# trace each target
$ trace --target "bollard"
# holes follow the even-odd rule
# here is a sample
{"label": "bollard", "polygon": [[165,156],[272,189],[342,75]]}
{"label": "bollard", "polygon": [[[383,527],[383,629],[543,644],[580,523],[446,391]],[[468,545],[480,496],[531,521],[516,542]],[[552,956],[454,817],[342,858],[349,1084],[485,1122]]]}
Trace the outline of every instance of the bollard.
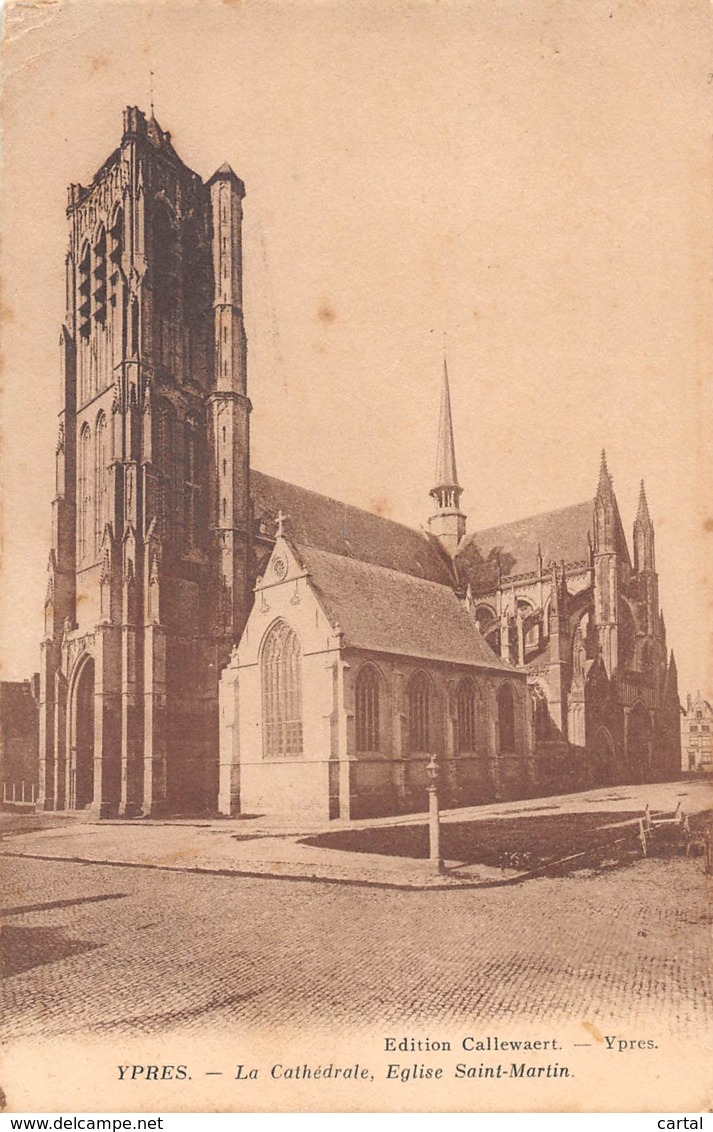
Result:
{"label": "bollard", "polygon": [[643,856],[647,857],[647,836],[644,819],[639,819],[639,839],[641,846]]}
{"label": "bollard", "polygon": [[440,820],[438,790],[439,768],[434,754],[427,765],[426,770],[428,781],[427,789],[429,800],[429,859],[430,867],[438,874],[443,873],[443,864],[440,845]]}

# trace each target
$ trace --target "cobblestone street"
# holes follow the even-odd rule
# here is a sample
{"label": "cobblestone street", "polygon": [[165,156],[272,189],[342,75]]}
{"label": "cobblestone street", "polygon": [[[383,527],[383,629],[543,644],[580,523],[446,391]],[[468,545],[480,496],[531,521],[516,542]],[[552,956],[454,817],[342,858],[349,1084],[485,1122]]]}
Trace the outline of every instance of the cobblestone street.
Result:
{"label": "cobblestone street", "polygon": [[292,1026],[329,1020],[333,1026],[479,1018],[483,1022],[626,1018],[631,1025],[642,1013],[674,1031],[702,1025],[711,1013],[710,914],[701,862],[682,859],[641,861],[630,868],[592,875],[536,880],[522,886],[483,891],[386,891],[315,882],[206,875],[6,857],[3,867],[6,1038],[130,1032],[148,1034],[171,1028],[194,1030],[235,1021],[248,1028],[270,1018]]}

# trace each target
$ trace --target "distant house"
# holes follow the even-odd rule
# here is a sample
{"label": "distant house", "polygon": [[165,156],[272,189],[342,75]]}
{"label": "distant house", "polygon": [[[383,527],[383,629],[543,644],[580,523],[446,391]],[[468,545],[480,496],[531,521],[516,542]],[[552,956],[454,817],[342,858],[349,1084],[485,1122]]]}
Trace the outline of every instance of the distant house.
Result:
{"label": "distant house", "polygon": [[694,771],[713,774],[713,707],[698,691],[695,698],[688,692],[686,705],[681,714],[681,733],[682,767],[685,771]]}
{"label": "distant house", "polygon": [[33,803],[37,797],[39,769],[38,723],[39,719],[38,694],[38,677],[32,680],[0,682],[0,780],[2,787],[2,800],[7,803]]}

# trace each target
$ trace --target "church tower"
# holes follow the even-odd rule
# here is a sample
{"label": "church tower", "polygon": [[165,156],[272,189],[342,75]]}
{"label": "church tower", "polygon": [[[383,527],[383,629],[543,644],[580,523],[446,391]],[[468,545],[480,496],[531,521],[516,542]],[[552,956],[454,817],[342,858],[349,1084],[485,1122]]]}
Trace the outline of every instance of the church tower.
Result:
{"label": "church tower", "polygon": [[439,541],[450,556],[454,556],[465,533],[466,516],[460,509],[460,498],[463,490],[458,482],[455,453],[447,363],[444,356],[443,378],[435,474],[435,485],[430,492],[437,508],[428,521],[429,530]]}
{"label": "church tower", "polygon": [[64,393],[57,448],[57,478],[41,666],[41,804],[48,809],[89,809],[99,814],[193,812],[212,808],[217,796],[217,680],[245,619],[250,555],[249,448],[245,337],[242,318],[241,211],[244,186],[226,166],[206,184],[182,162],[156,118],[130,106],[124,113],[122,141],[87,186],[70,185],[68,202],[67,311],[60,342]]}

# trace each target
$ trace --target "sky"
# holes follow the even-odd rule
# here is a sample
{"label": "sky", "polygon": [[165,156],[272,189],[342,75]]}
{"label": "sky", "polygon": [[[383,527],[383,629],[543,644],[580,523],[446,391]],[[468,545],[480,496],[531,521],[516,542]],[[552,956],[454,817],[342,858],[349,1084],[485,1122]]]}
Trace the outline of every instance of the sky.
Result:
{"label": "sky", "polygon": [[119,141],[125,105],[154,106],[184,161],[206,178],[226,160],[245,182],[245,299],[254,467],[414,525],[427,520],[433,476],[444,341],[447,348],[462,503],[472,530],[594,497],[603,446],[629,536],[643,476],[655,525],[661,601],[683,691],[713,690],[711,395],[711,198],[712,14],[707,0],[384,2],[305,0],[49,1],[6,8],[3,49],[1,519],[0,676],[22,679],[38,668],[60,395],[58,338],[63,314],[66,186],[88,181]]}

